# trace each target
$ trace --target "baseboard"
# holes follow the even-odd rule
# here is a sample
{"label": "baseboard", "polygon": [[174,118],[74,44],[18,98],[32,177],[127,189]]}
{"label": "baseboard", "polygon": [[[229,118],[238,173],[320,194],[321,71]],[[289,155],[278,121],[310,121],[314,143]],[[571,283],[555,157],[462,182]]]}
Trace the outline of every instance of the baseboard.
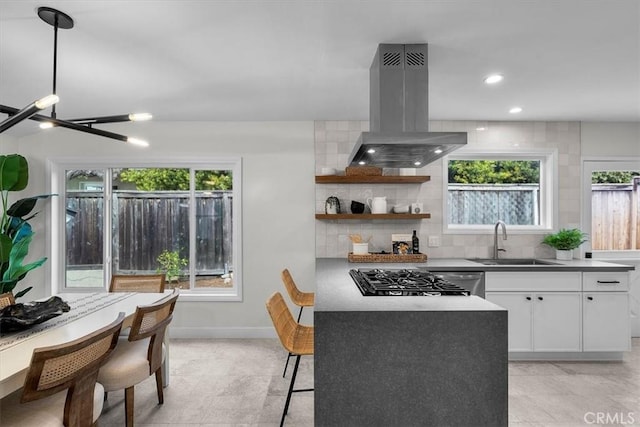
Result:
{"label": "baseboard", "polygon": [[244,339],[259,338],[278,338],[273,327],[179,327],[171,326],[168,331],[170,338],[180,339],[181,338],[240,338]]}

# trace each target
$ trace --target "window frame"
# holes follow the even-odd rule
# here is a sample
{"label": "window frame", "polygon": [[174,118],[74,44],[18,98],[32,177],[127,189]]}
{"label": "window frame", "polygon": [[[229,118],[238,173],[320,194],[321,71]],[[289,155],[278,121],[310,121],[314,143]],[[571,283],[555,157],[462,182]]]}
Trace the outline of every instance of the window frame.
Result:
{"label": "window frame", "polygon": [[[581,163],[582,185],[581,198],[582,198],[581,221],[581,229],[590,235],[592,228],[592,205],[591,194],[592,188],[591,183],[592,173],[597,170],[620,171],[637,170],[640,166],[640,157],[612,157],[608,158],[596,157],[583,157]],[[580,246],[580,258],[584,258],[584,252],[591,252],[594,259],[640,259],[640,250],[601,250],[593,251],[591,247],[591,241],[589,240]]]}
{"label": "window frame", "polygon": [[558,221],[558,174],[557,149],[505,150],[461,150],[443,157],[442,169],[443,201],[443,215],[442,220],[443,234],[494,234],[494,224],[479,224],[475,225],[465,224],[449,224],[448,183],[448,160],[519,160],[523,161],[534,160],[540,161],[540,225],[508,225],[510,232],[517,234],[538,234],[553,231]]}
{"label": "window frame", "polygon": [[[53,198],[50,207],[50,214],[47,219],[48,237],[47,250],[50,255],[51,290],[53,294],[66,291],[81,292],[93,292],[107,290],[111,275],[111,239],[105,237],[103,251],[104,275],[104,287],[75,287],[71,288],[66,286],[65,246],[66,212],[66,171],[72,169],[97,169],[106,170],[116,168],[187,168],[191,170],[190,177],[194,178],[195,170],[230,170],[233,175],[233,217],[232,222],[234,279],[232,288],[194,288],[181,290],[181,301],[243,301],[242,270],[242,157],[199,157],[174,160],[168,159],[140,160],[65,158],[52,158],[47,160],[48,178],[47,186],[50,193],[60,195]],[[195,265],[194,260],[196,244],[195,198],[196,192],[193,186],[190,191],[189,234],[190,255],[189,273],[191,279],[195,273]],[[111,175],[105,172],[104,185],[104,212],[112,212],[111,194]],[[111,214],[105,214],[104,230],[111,235]]]}

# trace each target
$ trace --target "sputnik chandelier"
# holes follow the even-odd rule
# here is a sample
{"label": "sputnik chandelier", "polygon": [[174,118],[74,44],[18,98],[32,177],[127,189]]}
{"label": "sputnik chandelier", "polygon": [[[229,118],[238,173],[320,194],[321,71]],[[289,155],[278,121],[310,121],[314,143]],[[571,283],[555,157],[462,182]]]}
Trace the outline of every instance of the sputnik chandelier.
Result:
{"label": "sputnik chandelier", "polygon": [[[93,127],[96,124],[129,121],[140,121],[152,119],[151,114],[145,113],[130,114],[63,120],[56,117],[56,104],[59,100],[56,91],[57,67],[57,49],[58,29],[71,29],[74,25],[73,19],[68,15],[58,10],[48,7],[38,7],[37,12],[39,17],[54,28],[53,78],[53,93],[37,100],[20,110],[9,106],[0,105],[0,113],[9,115],[4,121],[0,122],[0,133],[24,120],[29,119],[40,122],[40,128],[44,129],[57,126],[101,136],[141,146],[148,146],[147,142],[139,139],[130,137]],[[51,106],[51,113],[50,117],[37,113]]]}

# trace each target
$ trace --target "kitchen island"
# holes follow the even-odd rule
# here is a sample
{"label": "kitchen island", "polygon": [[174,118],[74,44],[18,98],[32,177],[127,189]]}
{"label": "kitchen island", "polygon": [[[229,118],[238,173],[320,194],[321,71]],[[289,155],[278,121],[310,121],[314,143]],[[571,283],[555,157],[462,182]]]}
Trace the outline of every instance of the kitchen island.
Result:
{"label": "kitchen island", "polygon": [[413,426],[482,425],[493,426],[508,425],[508,391],[507,310],[476,296],[363,296],[348,273],[351,268],[385,268],[396,269],[410,266],[398,264],[353,264],[344,259],[318,259],[316,265],[316,302],[314,314],[315,338],[314,370],[315,384],[315,424],[319,426],[347,425],[352,426]]}

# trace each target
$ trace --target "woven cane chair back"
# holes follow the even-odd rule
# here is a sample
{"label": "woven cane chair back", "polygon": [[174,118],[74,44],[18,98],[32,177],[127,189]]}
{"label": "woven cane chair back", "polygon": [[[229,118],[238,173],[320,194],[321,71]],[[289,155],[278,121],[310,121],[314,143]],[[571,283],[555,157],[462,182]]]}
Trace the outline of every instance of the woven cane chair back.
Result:
{"label": "woven cane chair back", "polygon": [[172,316],[179,293],[179,289],[174,289],[173,293],[154,304],[137,307],[128,340],[135,341],[151,337],[149,345],[148,357],[150,368],[150,374],[155,372],[160,366],[162,362],[162,346],[166,329],[172,319]]}
{"label": "woven cane chair back", "polygon": [[109,292],[137,292],[160,293],[164,292],[165,284],[165,274],[159,274],[157,275],[113,275],[110,284]]}
{"label": "woven cane chair back", "polygon": [[15,304],[15,300],[13,295],[10,291],[6,293],[0,294],[0,309],[7,307],[7,306]]}

